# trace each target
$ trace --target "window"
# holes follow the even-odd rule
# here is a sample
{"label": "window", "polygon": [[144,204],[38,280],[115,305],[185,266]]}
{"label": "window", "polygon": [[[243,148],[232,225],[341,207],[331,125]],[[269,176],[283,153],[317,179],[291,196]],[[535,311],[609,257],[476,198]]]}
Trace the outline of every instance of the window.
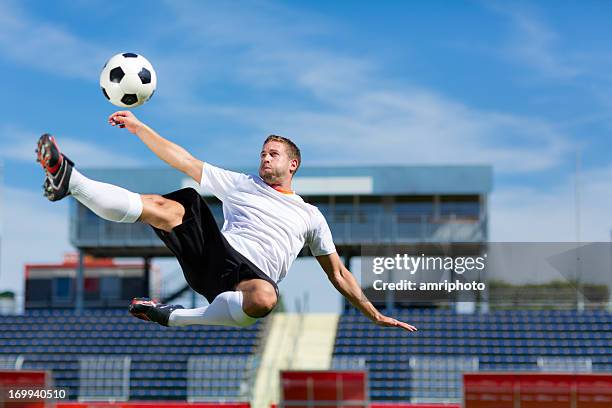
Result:
{"label": "window", "polygon": [[424,218],[429,219],[434,218],[434,201],[433,196],[400,196],[395,198],[394,211],[397,215],[399,221],[409,222],[420,221]]}
{"label": "window", "polygon": [[55,301],[64,302],[71,301],[72,297],[72,293],[73,279],[69,277],[56,277],[53,281],[53,300]]}
{"label": "window", "polygon": [[84,282],[85,300],[97,300],[100,298],[99,283],[99,278],[95,277],[96,278],[90,277],[85,277]]}
{"label": "window", "polygon": [[38,302],[41,301],[50,302],[52,295],[52,279],[40,279],[28,278],[26,281],[26,301]]}
{"label": "window", "polygon": [[370,196],[359,196],[359,202],[357,208],[357,217],[356,221],[360,223],[372,223],[379,222],[384,212],[384,207],[382,201],[382,197]]}
{"label": "window", "polygon": [[102,300],[113,300],[120,299],[121,293],[121,284],[119,276],[105,276],[100,279],[100,292]]}
{"label": "window", "polygon": [[447,218],[453,217],[460,218],[477,219],[480,214],[480,204],[478,196],[448,196],[446,197],[441,197],[440,202],[440,216]]}
{"label": "window", "polygon": [[352,221],[353,216],[354,212],[353,197],[351,196],[339,196],[335,198],[335,202],[333,208],[333,216],[332,218],[333,222],[344,223],[348,223]]}

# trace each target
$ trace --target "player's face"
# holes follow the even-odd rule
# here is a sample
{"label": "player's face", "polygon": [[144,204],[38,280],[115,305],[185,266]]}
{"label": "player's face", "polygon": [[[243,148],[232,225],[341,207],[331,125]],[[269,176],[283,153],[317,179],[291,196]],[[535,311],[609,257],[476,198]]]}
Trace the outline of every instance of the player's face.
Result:
{"label": "player's face", "polygon": [[279,183],[284,179],[291,176],[291,169],[295,160],[291,160],[287,152],[285,144],[277,141],[270,141],[264,145],[260,154],[260,160],[259,175],[267,184]]}

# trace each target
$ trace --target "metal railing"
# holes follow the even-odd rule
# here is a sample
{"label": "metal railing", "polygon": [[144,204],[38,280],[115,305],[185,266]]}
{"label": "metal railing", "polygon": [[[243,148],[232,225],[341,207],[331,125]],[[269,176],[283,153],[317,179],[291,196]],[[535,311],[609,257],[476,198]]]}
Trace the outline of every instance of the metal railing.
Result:
{"label": "metal railing", "polygon": [[[407,216],[399,214],[377,213],[362,217],[358,215],[353,215],[342,217],[329,217],[328,222],[337,245],[350,245],[376,243],[450,242],[482,242],[486,240],[486,219],[459,218],[452,216],[441,218],[433,218],[429,216]],[[163,247],[163,243],[158,238],[149,226],[138,223],[132,224],[114,223],[77,211],[71,221],[71,242],[78,247],[121,247],[125,246],[142,247]],[[218,224],[222,225],[222,220],[218,219]]]}
{"label": "metal railing", "polygon": [[128,401],[130,394],[130,378],[131,356],[88,356],[79,358],[79,401]]}
{"label": "metal railing", "polygon": [[339,356],[333,356],[330,366],[330,370],[349,370],[366,371],[368,370],[366,361],[365,357]]}
{"label": "metal railing", "polygon": [[569,357],[537,357],[537,366],[539,371],[546,372],[561,372],[584,373],[592,373],[592,362],[591,358]]}
{"label": "metal railing", "polygon": [[463,382],[463,372],[478,372],[479,362],[477,357],[464,356],[450,357],[412,357],[409,362],[411,373],[410,387],[411,402],[416,403],[427,403],[460,402],[462,398]]}
{"label": "metal railing", "polygon": [[0,355],[0,370],[19,370],[22,368],[24,360],[24,356],[20,354],[18,355]]}
{"label": "metal railing", "polygon": [[254,381],[259,359],[255,356],[246,357],[224,356],[190,356],[187,362],[187,401],[192,402],[247,402],[251,400]]}

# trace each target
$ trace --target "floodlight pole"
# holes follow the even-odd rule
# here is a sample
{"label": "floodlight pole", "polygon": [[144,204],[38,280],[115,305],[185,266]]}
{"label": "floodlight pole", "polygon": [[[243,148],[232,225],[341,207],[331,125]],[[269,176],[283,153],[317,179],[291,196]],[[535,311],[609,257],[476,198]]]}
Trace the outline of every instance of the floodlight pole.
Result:
{"label": "floodlight pole", "polygon": [[[0,277],[2,277],[2,272],[1,268],[2,262],[2,256],[1,252],[2,246],[3,220],[3,197],[2,193],[3,183],[3,163],[0,159]],[[23,304],[23,308],[25,308],[25,300],[24,298]]]}
{"label": "floodlight pole", "polygon": [[576,160],[575,183],[575,222],[577,251],[576,252],[576,309],[580,312],[584,310],[584,301],[581,290],[581,283],[582,279],[581,274],[581,258],[580,254],[581,230],[580,186],[580,148],[576,147]]}
{"label": "floodlight pole", "polygon": [[[610,272],[611,272],[610,276],[612,277],[612,230],[610,232],[610,242],[609,247],[611,251],[609,261],[611,266],[609,267],[611,268]],[[612,296],[608,296],[607,311],[612,314]],[[611,286],[608,287],[609,291],[610,291]],[[608,284],[612,284],[609,280]]]}
{"label": "floodlight pole", "polygon": [[79,249],[78,252],[78,261],[77,272],[75,282],[75,310],[76,314],[80,314],[83,312],[84,290],[84,261],[85,255],[83,251]]}
{"label": "floodlight pole", "polygon": [[580,244],[581,238],[581,231],[580,208],[580,152],[579,148],[576,149],[575,178],[575,224],[576,242]]}
{"label": "floodlight pole", "polygon": [[146,255],[143,259],[143,267],[144,271],[143,286],[144,286],[143,291],[146,295],[147,297],[151,297],[150,288],[150,279],[151,261],[151,257],[147,256]]}

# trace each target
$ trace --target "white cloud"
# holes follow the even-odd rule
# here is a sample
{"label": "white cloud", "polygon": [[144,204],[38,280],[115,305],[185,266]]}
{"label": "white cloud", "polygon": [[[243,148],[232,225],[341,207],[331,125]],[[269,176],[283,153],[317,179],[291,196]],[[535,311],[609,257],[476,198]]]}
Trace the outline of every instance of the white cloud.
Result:
{"label": "white cloud", "polygon": [[506,59],[509,58],[548,77],[559,79],[572,79],[584,73],[583,69],[573,58],[570,53],[562,52],[559,48],[561,43],[559,34],[539,17],[533,7],[525,6],[519,6],[515,3],[505,2],[489,2],[485,5],[495,12],[508,18],[512,25],[512,31],[509,42],[501,48],[502,52],[498,54]]}
{"label": "white cloud", "polygon": [[[317,103],[306,108],[278,106],[273,99],[267,105],[245,106],[239,103],[191,106],[176,113],[190,115],[217,115],[229,121],[241,121],[254,130],[244,137],[246,142],[233,146],[231,154],[240,157],[252,156],[252,146],[268,133],[280,133],[295,138],[311,156],[306,158],[308,163],[343,164],[401,164],[492,163],[496,172],[525,174],[557,168],[565,162],[575,143],[562,127],[543,118],[474,108],[432,90],[384,79],[381,62],[344,54],[308,38],[328,35],[328,26],[317,24],[317,16],[312,17],[314,27],[324,27],[321,31],[290,35],[282,12],[271,22],[254,14],[224,15],[223,24],[212,31],[207,23],[198,25],[203,14],[212,15],[180,2],[174,9],[178,16],[176,23],[205,38],[234,46],[232,60],[245,63],[227,65],[227,69],[247,86],[269,91],[271,96],[288,85],[300,90],[302,97],[313,97]],[[573,185],[571,179],[546,188],[510,188],[496,186],[491,205],[493,240],[554,241],[575,239]],[[572,78],[581,74],[581,69],[557,52],[559,36],[533,14],[500,6],[497,11],[511,18],[516,31],[506,54],[548,76],[558,78]],[[584,176],[582,220],[583,239],[607,240],[610,223],[600,221],[607,218],[608,209],[595,203],[612,198],[612,191],[604,184],[605,177]]]}
{"label": "white cloud", "polygon": [[[279,6],[272,17],[259,10],[226,10],[222,7],[212,9],[182,2],[172,4],[177,32],[184,30],[191,32],[189,42],[201,40],[204,51],[194,49],[193,62],[206,61],[208,42],[231,48],[229,60],[225,62],[225,75],[258,92],[271,95],[269,103],[245,106],[238,102],[207,104],[195,101],[187,106],[169,101],[167,108],[182,116],[214,115],[231,123],[242,123],[259,133],[258,139],[270,133],[285,134],[296,139],[311,155],[307,163],[343,164],[350,163],[377,164],[437,164],[492,163],[499,172],[526,172],[550,169],[560,164],[571,147],[571,139],[554,124],[541,118],[473,108],[433,90],[384,79],[384,66],[381,62],[341,52],[316,39],[334,35],[327,23],[316,16],[296,17],[295,12]],[[297,100],[309,100],[307,105],[281,105],[285,99],[275,100],[275,92],[298,92]],[[251,155],[252,142],[236,147],[232,154]],[[293,24],[299,26],[306,19],[313,24],[310,30],[293,30]],[[184,88],[180,91],[189,92],[190,88]]]}
{"label": "white cloud", "polygon": [[39,70],[43,70],[53,74],[92,80],[97,80],[97,74],[104,62],[112,53],[102,46],[86,41],[61,27],[32,17],[23,9],[21,3],[10,1],[1,1],[0,6],[0,53],[2,57]]}
{"label": "white cloud", "polygon": [[492,242],[574,242],[579,238],[584,242],[609,242],[612,229],[612,215],[609,204],[612,200],[612,165],[606,167],[582,172],[579,178],[579,186],[578,190],[579,204],[580,235],[577,234],[576,221],[576,185],[574,176],[563,178],[558,185],[554,185],[547,188],[526,188],[500,188],[491,195],[490,215],[491,213],[490,236]]}
{"label": "white cloud", "polygon": [[[218,4],[205,6],[197,2],[166,2],[171,23],[164,26],[164,32],[180,34],[174,51],[155,57],[165,78],[163,110],[173,110],[179,115],[221,115],[229,120],[257,128],[264,135],[273,132],[295,136],[313,154],[310,163],[393,163],[397,164],[492,163],[500,172],[526,172],[552,168],[562,161],[570,145],[569,138],[553,125],[540,118],[486,111],[470,107],[432,90],[385,80],[381,62],[333,49],[322,40],[337,33],[343,27],[329,23],[324,17],[271,2],[248,3],[239,8]],[[68,75],[88,75],[98,71],[100,58],[109,53],[55,25],[34,20],[14,3],[5,3],[2,7],[5,26],[0,37],[0,47],[10,56],[28,64],[58,66],[60,61],[76,61],[77,66],[62,67]],[[246,108],[234,103],[212,107],[201,104],[200,87],[209,80],[208,73],[271,95],[270,103]],[[108,153],[77,138],[62,137],[62,148],[84,165],[95,166],[115,162],[138,164],[133,159]],[[499,7],[516,21],[522,31],[535,38],[525,42],[536,48],[533,53],[549,60],[549,65],[557,65],[545,51],[552,40],[543,25],[514,9]],[[293,106],[289,109],[273,99],[274,92],[289,89],[300,93],[299,99],[313,101],[307,107]],[[19,142],[5,149],[4,155],[30,161],[30,147]],[[56,53],[40,62],[36,55],[48,55],[47,49],[59,50],[63,53],[84,53],[84,57],[70,58]]]}
{"label": "white cloud", "polygon": [[[200,113],[195,109],[190,113],[194,115],[214,112],[230,121],[238,118],[256,131],[258,144],[269,132],[293,137],[306,153],[305,163],[314,164],[477,164],[492,163],[497,171],[511,173],[522,173],[553,168],[561,163],[572,145],[570,138],[546,121],[507,114],[475,110],[429,91],[410,89],[406,90],[355,91],[341,109],[307,110],[258,107],[202,107]],[[252,150],[253,142],[232,148],[231,155],[238,157],[254,156]]]}
{"label": "white cloud", "polygon": [[2,224],[0,276],[0,290],[10,289],[23,294],[24,286],[24,265],[28,263],[61,261],[61,254],[72,250],[68,242],[68,211],[67,200],[57,203],[50,203],[39,193],[13,188],[5,188],[0,197],[1,203]]}
{"label": "white cloud", "polygon": [[200,1],[184,1],[178,2],[166,0],[165,3],[179,29],[187,27],[191,35],[185,40],[202,46],[227,47],[242,47],[235,51],[249,50],[258,47],[267,47],[273,50],[276,45],[291,44],[308,37],[332,33],[332,25],[338,27],[338,22],[328,22],[323,15],[312,13],[303,8],[289,7],[279,2],[262,0],[256,1],[242,1],[239,8],[234,4],[221,2],[203,5]]}

